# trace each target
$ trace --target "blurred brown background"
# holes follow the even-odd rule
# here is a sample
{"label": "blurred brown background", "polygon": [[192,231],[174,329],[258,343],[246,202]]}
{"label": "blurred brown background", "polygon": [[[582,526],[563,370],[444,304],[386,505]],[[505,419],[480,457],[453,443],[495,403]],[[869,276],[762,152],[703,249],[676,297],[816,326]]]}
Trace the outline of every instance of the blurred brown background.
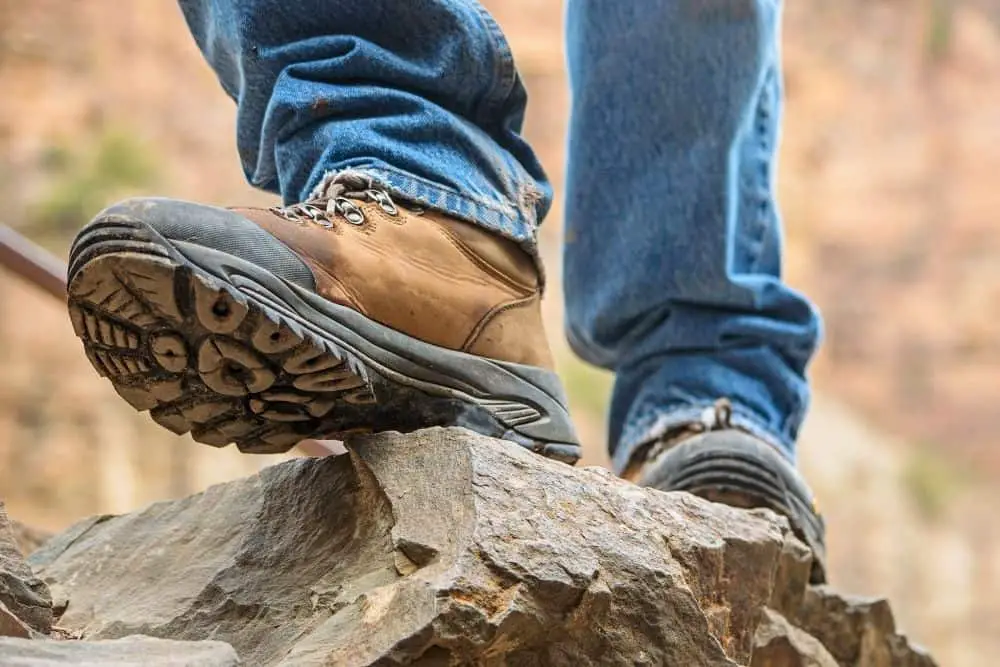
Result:
{"label": "blurred brown background", "polygon": [[[829,519],[833,578],[841,589],[893,597],[903,628],[931,648],[944,667],[978,667],[1000,663],[1000,442],[1000,230],[996,224],[1000,187],[1000,0],[795,0],[786,4],[785,43],[787,101],[780,183],[786,222],[788,280],[814,297],[825,313],[828,337],[813,373],[819,395],[802,440],[802,462]],[[0,1],[0,218],[63,255],[73,232],[105,203],[132,193],[154,193],[219,203],[271,203],[271,197],[246,187],[234,152],[234,110],[194,47],[173,0]],[[92,374],[59,304],[0,272],[0,493],[14,516],[54,530],[91,513],[122,511],[253,471],[276,460],[198,446],[161,431],[123,405],[108,385]],[[532,98],[526,131],[560,189],[568,101],[561,40],[562,7],[552,0],[495,0],[487,3],[507,30]],[[554,288],[548,301],[550,331],[592,464],[603,464],[603,413],[610,378],[573,360],[561,339],[560,304]],[[556,275],[561,208],[558,204],[542,238]]]}

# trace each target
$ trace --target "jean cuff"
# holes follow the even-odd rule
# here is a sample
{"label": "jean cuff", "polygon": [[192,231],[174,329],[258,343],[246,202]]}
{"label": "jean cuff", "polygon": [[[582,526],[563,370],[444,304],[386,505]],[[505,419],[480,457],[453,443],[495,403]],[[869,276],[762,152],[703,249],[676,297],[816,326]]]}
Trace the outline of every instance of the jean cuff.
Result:
{"label": "jean cuff", "polygon": [[[703,404],[681,404],[659,408],[627,425],[612,457],[612,466],[615,473],[621,476],[637,452],[647,445],[684,426],[703,422],[703,416],[707,410],[713,410],[715,405],[714,401],[707,401]],[[772,446],[794,465],[794,444],[778,434],[773,429],[762,423],[755,413],[734,402],[730,422],[731,426],[748,433]]]}

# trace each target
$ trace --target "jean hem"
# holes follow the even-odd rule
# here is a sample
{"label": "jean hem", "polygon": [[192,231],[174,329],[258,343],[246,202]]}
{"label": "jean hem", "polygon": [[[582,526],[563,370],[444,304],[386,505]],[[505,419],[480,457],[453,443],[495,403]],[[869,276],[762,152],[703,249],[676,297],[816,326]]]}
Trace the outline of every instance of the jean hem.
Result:
{"label": "jean hem", "polygon": [[[715,401],[707,401],[702,404],[690,404],[662,409],[637,423],[626,428],[624,435],[612,455],[612,468],[616,474],[621,475],[627,468],[635,454],[643,447],[672,431],[689,424],[701,423],[704,412],[713,409]],[[793,443],[759,420],[752,411],[733,403],[730,424],[735,428],[746,432],[775,448],[781,455],[794,464]]]}

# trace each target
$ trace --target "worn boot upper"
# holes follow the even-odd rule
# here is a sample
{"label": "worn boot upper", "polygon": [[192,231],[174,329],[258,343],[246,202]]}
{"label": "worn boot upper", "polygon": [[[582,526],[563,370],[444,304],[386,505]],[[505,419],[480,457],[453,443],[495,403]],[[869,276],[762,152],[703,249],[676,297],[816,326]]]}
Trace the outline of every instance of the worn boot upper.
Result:
{"label": "worn boot upper", "polygon": [[264,229],[298,255],[314,274],[318,293],[332,301],[351,308],[380,323],[421,340],[447,348],[496,359],[549,368],[553,365],[541,320],[539,278],[532,260],[517,244],[475,226],[432,211],[420,212],[408,210],[375,193],[378,201],[350,200],[343,211],[309,204],[285,208],[232,210]]}

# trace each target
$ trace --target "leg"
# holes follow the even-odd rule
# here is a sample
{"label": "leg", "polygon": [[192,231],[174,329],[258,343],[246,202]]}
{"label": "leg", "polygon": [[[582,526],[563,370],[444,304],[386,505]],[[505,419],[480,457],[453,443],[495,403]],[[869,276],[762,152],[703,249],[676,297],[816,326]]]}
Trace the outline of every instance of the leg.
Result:
{"label": "leg", "polygon": [[550,192],[539,164],[519,134],[526,98],[504,39],[484,8],[470,0],[181,0],[189,25],[226,91],[238,101],[238,145],[249,180],[282,194],[288,205],[271,209],[219,208],[165,199],[133,199],[105,209],[78,237],[70,256],[70,314],[91,360],[125,400],[171,430],[218,447],[234,441],[245,452],[285,451],[303,438],[342,439],[354,433],[456,424],[513,441],[550,457],[574,462],[579,450],[542,328],[534,228],[549,206]]}
{"label": "leg", "polygon": [[810,304],[780,281],[780,228],[773,195],[774,154],[780,106],[780,73],[777,46],[778,6],[774,0],[659,0],[644,4],[570,0],[569,47],[574,103],[570,147],[565,275],[570,340],[587,360],[617,371],[610,434],[616,468],[622,470],[637,447],[656,438],[726,395],[733,401],[734,422],[781,446],[789,456],[809,397],[804,371],[818,338],[819,322]]}
{"label": "leg", "polygon": [[346,0],[179,0],[192,33],[227,93],[238,102],[238,147],[247,178],[253,185],[280,193],[287,204],[305,200],[327,173],[350,169],[369,173],[399,196],[503,233],[530,248],[534,245],[535,224],[545,216],[551,202],[551,189],[535,155],[519,135],[527,99],[509,48],[497,24],[476,0],[371,0],[363,3]]}
{"label": "leg", "polygon": [[[645,3],[569,0],[568,44],[574,105],[570,139],[565,274],[569,337],[574,348],[587,360],[617,371],[609,429],[614,468],[620,473],[647,457],[650,449],[682,432],[717,427],[720,420],[769,444],[765,455],[794,460],[794,441],[809,400],[804,372],[819,338],[819,319],[811,304],[780,281],[780,226],[774,198],[774,160],[781,103],[778,0],[655,0]],[[731,411],[711,407],[722,397],[729,399]]]}

